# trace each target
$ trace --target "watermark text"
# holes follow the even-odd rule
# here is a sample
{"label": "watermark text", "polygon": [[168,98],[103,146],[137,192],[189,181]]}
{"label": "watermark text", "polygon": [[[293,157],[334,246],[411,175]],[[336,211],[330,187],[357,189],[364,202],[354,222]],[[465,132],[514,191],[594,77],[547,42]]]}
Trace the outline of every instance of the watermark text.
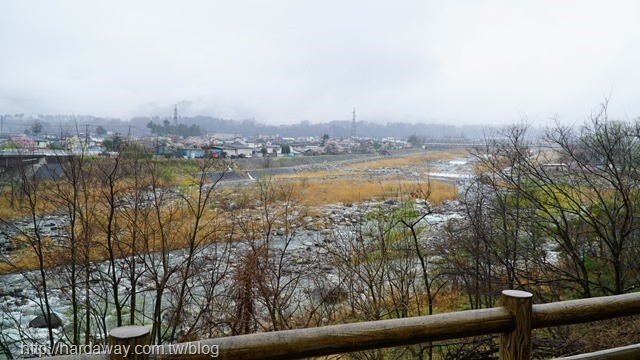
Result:
{"label": "watermark text", "polygon": [[99,344],[74,345],[58,343],[52,347],[42,344],[22,344],[20,350],[21,355],[26,355],[40,357],[44,357],[56,355],[88,355],[99,354],[120,355],[124,357],[143,354],[146,355],[207,355],[213,358],[218,357],[219,353],[219,345],[205,344],[201,342],[190,342],[186,343],[161,345],[131,345],[115,344],[111,345]]}

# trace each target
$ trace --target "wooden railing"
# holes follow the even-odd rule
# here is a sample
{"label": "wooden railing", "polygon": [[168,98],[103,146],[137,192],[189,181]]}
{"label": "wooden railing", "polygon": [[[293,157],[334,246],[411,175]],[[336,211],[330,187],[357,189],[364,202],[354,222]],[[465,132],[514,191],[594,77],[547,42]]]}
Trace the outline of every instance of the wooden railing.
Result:
{"label": "wooden railing", "polygon": [[[568,301],[536,305],[532,305],[532,294],[523,291],[505,290],[502,294],[502,307],[474,310],[407,318],[345,324],[303,329],[260,333],[204,340],[198,342],[156,346],[149,344],[149,329],[141,326],[127,326],[112,330],[109,343],[115,346],[128,346],[129,352],[127,359],[173,359],[184,358],[195,360],[216,358],[225,359],[293,359],[446,340],[501,333],[499,356],[501,360],[518,360],[531,358],[531,329],[568,325],[640,314],[640,293]],[[640,359],[640,344],[625,347],[564,358],[569,359]],[[88,360],[126,358],[112,352],[110,356],[102,355],[81,357]],[[58,356],[53,358],[63,360],[76,360],[80,357]]]}

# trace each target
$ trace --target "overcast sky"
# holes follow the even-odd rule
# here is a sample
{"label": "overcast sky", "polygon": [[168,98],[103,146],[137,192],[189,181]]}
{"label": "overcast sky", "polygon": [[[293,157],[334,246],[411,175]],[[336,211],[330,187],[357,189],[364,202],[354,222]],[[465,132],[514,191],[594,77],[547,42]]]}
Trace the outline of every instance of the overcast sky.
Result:
{"label": "overcast sky", "polygon": [[181,116],[205,115],[238,119],[251,118],[271,124],[349,120],[354,107],[359,120],[468,124],[511,124],[525,117],[535,123],[545,123],[556,114],[565,123],[581,122],[607,97],[611,97],[611,115],[620,118],[640,117],[640,1],[606,1],[564,0],[520,1],[332,0],[120,1],[0,0],[0,114],[87,114],[127,119],[136,116],[171,116],[175,103]]}

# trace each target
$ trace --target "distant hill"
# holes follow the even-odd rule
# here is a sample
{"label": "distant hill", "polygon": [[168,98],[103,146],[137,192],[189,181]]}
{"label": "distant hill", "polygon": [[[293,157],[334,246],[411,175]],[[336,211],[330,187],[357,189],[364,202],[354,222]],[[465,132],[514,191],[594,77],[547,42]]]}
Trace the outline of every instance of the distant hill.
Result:
{"label": "distant hill", "polygon": [[[79,133],[83,134],[87,129],[91,134],[99,124],[108,131],[121,134],[142,135],[150,132],[146,125],[151,121],[160,125],[164,120],[173,120],[168,117],[135,117],[127,121],[113,118],[104,118],[88,115],[41,115],[37,117],[26,117],[21,114],[3,115],[3,133],[23,133],[36,122],[40,122],[43,126],[43,132],[50,134],[74,134]],[[216,118],[208,116],[196,116],[194,117],[180,117],[178,122],[186,125],[197,124],[203,131],[239,134],[249,138],[255,135],[272,135],[276,134],[286,137],[292,137],[313,136],[320,137],[324,134],[328,134],[332,137],[346,137],[351,135],[352,122],[348,120],[336,120],[325,123],[314,124],[307,121],[303,121],[297,124],[283,125],[271,125],[262,123],[253,119],[236,120]],[[460,126],[430,123],[412,123],[392,122],[384,124],[362,121],[357,121],[356,126],[356,136],[361,137],[381,138],[385,137],[406,138],[413,134],[420,136],[441,137],[465,137],[471,139],[484,138],[487,131],[486,126],[476,125],[466,125]]]}

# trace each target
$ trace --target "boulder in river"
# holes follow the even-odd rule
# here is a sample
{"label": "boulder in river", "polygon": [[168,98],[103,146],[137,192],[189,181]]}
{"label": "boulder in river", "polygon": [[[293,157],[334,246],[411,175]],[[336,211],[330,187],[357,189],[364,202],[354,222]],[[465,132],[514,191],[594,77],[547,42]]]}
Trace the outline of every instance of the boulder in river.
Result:
{"label": "boulder in river", "polygon": [[33,328],[57,328],[61,326],[62,322],[58,315],[54,313],[51,313],[51,320],[49,325],[46,319],[46,315],[42,314],[36,317],[29,322],[29,326]]}

